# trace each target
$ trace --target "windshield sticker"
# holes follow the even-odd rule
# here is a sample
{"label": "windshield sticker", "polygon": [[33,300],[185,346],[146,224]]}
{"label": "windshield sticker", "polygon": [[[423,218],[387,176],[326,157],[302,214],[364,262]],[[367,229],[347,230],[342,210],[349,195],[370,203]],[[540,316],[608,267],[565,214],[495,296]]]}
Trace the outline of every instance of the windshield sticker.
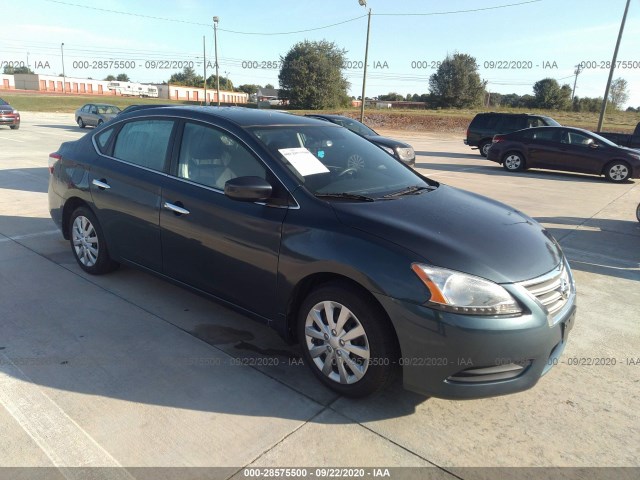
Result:
{"label": "windshield sticker", "polygon": [[300,148],[292,148],[280,149],[278,150],[302,176],[307,176],[316,174],[329,172],[329,169],[312,154],[308,149],[299,147]]}

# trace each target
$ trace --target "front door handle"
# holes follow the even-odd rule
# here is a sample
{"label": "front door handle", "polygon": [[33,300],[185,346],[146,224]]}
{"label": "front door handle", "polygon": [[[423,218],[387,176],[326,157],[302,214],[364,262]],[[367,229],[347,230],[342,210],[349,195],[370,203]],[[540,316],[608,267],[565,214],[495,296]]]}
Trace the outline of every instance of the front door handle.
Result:
{"label": "front door handle", "polygon": [[174,212],[177,215],[186,215],[190,213],[190,212],[181,206],[172,204],[168,202],[164,202],[163,207]]}
{"label": "front door handle", "polygon": [[93,178],[92,184],[96,186],[100,189],[103,190],[112,188],[107,184],[105,179],[98,180],[94,179]]}

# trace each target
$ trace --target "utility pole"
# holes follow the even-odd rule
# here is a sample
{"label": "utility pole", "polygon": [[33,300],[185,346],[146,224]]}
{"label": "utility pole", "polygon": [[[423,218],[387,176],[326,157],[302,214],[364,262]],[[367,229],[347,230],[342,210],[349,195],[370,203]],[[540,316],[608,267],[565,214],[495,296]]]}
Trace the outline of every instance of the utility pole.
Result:
{"label": "utility pole", "polygon": [[220,96],[219,73],[218,57],[217,42],[217,25],[219,21],[219,17],[214,15],[213,19],[214,25],[214,34],[215,56],[215,60],[216,80],[217,102],[217,106],[220,106]]}
{"label": "utility pole", "polygon": [[207,99],[207,84],[206,63],[206,50],[205,37],[203,34],[203,55],[204,77],[204,103],[205,107],[208,104]]}
{"label": "utility pole", "polygon": [[613,58],[611,63],[609,75],[606,87],[601,110],[598,123],[597,132],[600,132],[602,127],[604,115],[605,114],[608,97],[614,71],[617,59],[617,56],[624,28],[629,7],[630,1],[631,0],[627,0],[618,36],[616,44],[614,51]]}
{"label": "utility pole", "polygon": [[62,64],[63,74],[63,94],[66,93],[66,78],[64,64],[64,51],[63,46],[64,48],[64,43],[61,43]]}
{"label": "utility pole", "polygon": [[577,66],[576,64],[576,70],[574,71],[575,77],[574,84],[571,100],[573,104],[573,102],[575,95],[575,93],[578,75],[581,73],[581,66],[579,63]]}
{"label": "utility pole", "polygon": [[[365,96],[367,68],[368,56],[369,40],[370,32],[371,12],[371,8],[369,8],[368,15],[368,21],[366,41],[365,54],[364,63],[363,80],[362,89],[361,104],[360,121],[364,122]],[[359,5],[366,7],[367,5],[366,0],[359,0]]]}

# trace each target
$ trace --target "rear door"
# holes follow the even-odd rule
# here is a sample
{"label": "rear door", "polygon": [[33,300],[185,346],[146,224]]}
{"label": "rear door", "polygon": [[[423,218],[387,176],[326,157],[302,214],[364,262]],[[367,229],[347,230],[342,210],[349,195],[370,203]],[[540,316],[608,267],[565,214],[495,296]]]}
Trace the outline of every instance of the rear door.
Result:
{"label": "rear door", "polygon": [[282,205],[235,201],[223,194],[225,181],[242,176],[257,176],[268,180],[274,187],[277,197],[284,189],[258,156],[237,137],[225,130],[209,124],[185,121],[178,147],[174,151],[172,175],[162,192],[160,220],[163,256],[163,272],[173,278],[266,317],[274,317],[279,252],[282,226],[287,211],[286,200]]}
{"label": "rear door", "polygon": [[560,152],[559,133],[558,129],[554,128],[536,128],[522,132],[522,137],[527,149],[527,157],[526,159],[528,167],[547,168],[555,168],[557,163]]}
{"label": "rear door", "polygon": [[90,172],[89,185],[98,218],[105,234],[110,251],[117,258],[126,260],[159,272],[162,266],[159,221],[160,202],[162,186],[167,177],[165,172],[169,156],[169,148],[175,125],[174,120],[155,118],[131,121],[100,132],[96,137],[97,148],[105,152],[98,157]]}

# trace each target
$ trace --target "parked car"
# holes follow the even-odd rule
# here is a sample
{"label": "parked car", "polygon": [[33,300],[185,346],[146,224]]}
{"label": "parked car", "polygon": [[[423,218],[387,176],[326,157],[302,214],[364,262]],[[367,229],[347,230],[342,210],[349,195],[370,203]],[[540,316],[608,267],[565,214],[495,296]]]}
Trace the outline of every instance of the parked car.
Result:
{"label": "parked car", "polygon": [[[239,108],[171,107],[142,110],[116,119],[75,141],[63,143],[49,158],[50,177],[48,195],[51,216],[67,240],[80,267],[89,274],[104,274],[123,264],[143,269],[207,295],[273,326],[285,339],[300,341],[305,363],[323,384],[346,396],[364,396],[389,383],[401,370],[405,387],[429,395],[448,398],[475,398],[511,393],[531,388],[558,360],[574,321],[576,290],[569,265],[554,237],[534,220],[509,206],[423,177],[353,132],[330,123],[299,116]],[[347,165],[346,158],[355,153],[367,160],[360,168]]]}
{"label": "parked car", "polygon": [[640,149],[640,121],[636,126],[633,134],[616,133],[604,132],[598,132],[597,134],[607,139],[620,146],[636,149]]}
{"label": "parked car", "polygon": [[522,130],[504,135],[496,135],[488,152],[488,159],[501,164],[507,171],[518,171],[530,168],[540,168],[603,175],[610,181],[621,182],[640,176],[640,152],[615,145],[614,143],[596,134],[582,129],[570,127],[539,127]]}
{"label": "parked car", "polygon": [[[351,118],[339,115],[321,114],[308,114],[305,116],[331,122],[346,128],[374,143],[402,162],[412,166],[415,164],[415,152],[412,146],[406,143],[386,137],[380,135],[372,129],[360,122]],[[357,168],[361,168],[366,159],[358,157],[353,157],[349,159],[350,166]]]}
{"label": "parked car", "polygon": [[527,128],[542,126],[560,126],[560,124],[548,116],[527,114],[522,114],[500,113],[491,112],[477,114],[469,125],[464,142],[467,145],[478,148],[479,152],[482,156],[486,157],[494,136],[498,134],[504,134]]}
{"label": "parked car", "polygon": [[86,126],[98,126],[112,119],[119,114],[121,110],[117,106],[105,104],[86,104],[75,112],[76,121],[79,127],[83,128]]}
{"label": "parked car", "polygon": [[20,125],[20,113],[15,109],[7,102],[0,98],[0,125],[5,125],[9,126],[13,130],[19,129]]}

